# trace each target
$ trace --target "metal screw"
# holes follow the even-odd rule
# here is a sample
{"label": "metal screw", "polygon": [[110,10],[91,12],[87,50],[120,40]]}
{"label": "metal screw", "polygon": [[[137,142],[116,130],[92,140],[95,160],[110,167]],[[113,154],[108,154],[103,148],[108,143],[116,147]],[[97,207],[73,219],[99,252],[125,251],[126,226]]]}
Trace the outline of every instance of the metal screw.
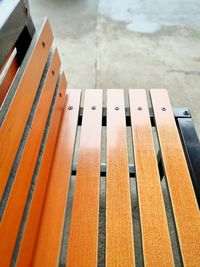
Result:
{"label": "metal screw", "polygon": [[164,107],[160,109],[163,111],[165,111],[168,110]]}
{"label": "metal screw", "polygon": [[116,112],[117,111],[120,109],[117,105],[115,108]]}
{"label": "metal screw", "polygon": [[45,48],[45,42],[43,40],[42,43],[43,48]]}
{"label": "metal screw", "polygon": [[144,109],[141,107],[136,108],[140,111],[142,111]]}
{"label": "metal screw", "polygon": [[68,110],[72,110],[73,108],[73,106],[69,106],[68,109]]}
{"label": "metal screw", "polygon": [[184,115],[189,115],[189,113],[186,109],[186,111],[184,111]]}
{"label": "metal screw", "polygon": [[91,108],[92,110],[96,110],[96,106],[92,106]]}

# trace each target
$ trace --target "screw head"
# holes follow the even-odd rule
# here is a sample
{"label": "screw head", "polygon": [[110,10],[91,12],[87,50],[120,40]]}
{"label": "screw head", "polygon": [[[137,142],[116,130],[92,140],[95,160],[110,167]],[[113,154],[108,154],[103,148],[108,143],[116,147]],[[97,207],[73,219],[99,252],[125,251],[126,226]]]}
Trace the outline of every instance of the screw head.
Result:
{"label": "screw head", "polygon": [[44,41],[42,41],[42,45],[44,49],[45,48],[45,44],[46,45]]}
{"label": "screw head", "polygon": [[139,110],[137,111],[142,111],[144,109],[141,107],[136,108]]}
{"label": "screw head", "polygon": [[52,70],[52,74],[54,77],[55,72],[56,71]]}
{"label": "screw head", "polygon": [[96,110],[96,106],[92,106],[91,108],[92,110]]}
{"label": "screw head", "polygon": [[184,112],[184,115],[189,115],[189,113],[186,109]]}
{"label": "screw head", "polygon": [[72,110],[73,108],[73,106],[68,106],[68,110]]}
{"label": "screw head", "polygon": [[166,107],[162,107],[161,109],[162,111],[166,111],[167,110]]}
{"label": "screw head", "polygon": [[117,105],[115,108],[116,112],[117,111],[120,109]]}

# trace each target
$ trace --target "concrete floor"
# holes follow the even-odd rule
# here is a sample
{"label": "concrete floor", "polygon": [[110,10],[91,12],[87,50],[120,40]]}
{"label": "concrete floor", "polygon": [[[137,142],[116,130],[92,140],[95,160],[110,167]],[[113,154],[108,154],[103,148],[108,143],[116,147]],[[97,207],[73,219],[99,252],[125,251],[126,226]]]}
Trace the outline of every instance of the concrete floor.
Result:
{"label": "concrete floor", "polygon": [[[194,0],[114,0],[31,0],[30,4],[32,16],[35,22],[45,16],[49,18],[53,28],[55,39],[55,43],[59,49],[62,61],[62,66],[68,78],[68,88],[92,88],[124,88],[127,102],[127,88],[168,88],[171,100],[173,106],[190,107],[197,129],[200,134],[200,114],[199,110],[200,100],[200,0]],[[137,266],[142,266],[141,247],[139,225],[139,217],[135,181],[131,180],[131,187],[135,240],[136,258]],[[166,187],[166,183],[164,179],[162,186],[166,207],[176,266],[182,266],[177,244],[170,203]],[[103,266],[104,259],[105,207],[105,185],[102,179],[100,215],[100,245],[99,266]],[[61,255],[61,263],[65,263],[67,234],[66,233]],[[72,193],[70,193],[69,206],[72,205]],[[69,220],[65,230],[68,234],[69,226]],[[72,179],[72,188],[74,185],[74,179]]]}
{"label": "concrete floor", "polygon": [[69,88],[125,88],[168,88],[173,106],[187,106],[191,109],[197,129],[200,133],[200,114],[199,110],[200,92],[200,1],[196,0],[123,0],[58,0],[31,0],[30,5],[33,18],[35,22],[42,17],[47,16],[52,24],[55,38],[55,42],[59,49],[62,60],[62,65],[68,78]]}

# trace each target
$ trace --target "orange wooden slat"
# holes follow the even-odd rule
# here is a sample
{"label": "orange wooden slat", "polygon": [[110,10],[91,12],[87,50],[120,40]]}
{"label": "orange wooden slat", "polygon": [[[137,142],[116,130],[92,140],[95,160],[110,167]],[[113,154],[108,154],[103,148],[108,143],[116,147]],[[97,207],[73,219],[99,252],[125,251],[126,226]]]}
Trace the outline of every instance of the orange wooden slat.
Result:
{"label": "orange wooden slat", "polygon": [[194,192],[186,161],[176,125],[168,95],[166,90],[152,89],[151,92],[151,96],[159,139],[166,176],[172,204],[176,224],[180,247],[182,252],[183,262],[185,266],[200,266],[200,214],[196,198]]}
{"label": "orange wooden slat", "polygon": [[[16,51],[17,51],[15,47],[13,48],[12,48],[7,57],[5,61],[0,69],[0,77],[1,75],[4,71],[6,69],[7,65],[11,59],[12,61],[15,56],[16,55]],[[14,57],[13,56],[14,54]]]}
{"label": "orange wooden slat", "polygon": [[67,95],[67,106],[72,106],[73,109],[66,108],[63,113],[56,145],[52,167],[48,186],[40,223],[40,227],[35,248],[35,252],[32,261],[32,266],[53,267],[58,265],[64,223],[66,206],[69,184],[71,173],[71,168],[74,146],[77,125],[80,99],[80,90],[68,90]]}
{"label": "orange wooden slat", "polygon": [[59,56],[57,50],[55,50],[47,75],[39,101],[34,117],[28,137],[22,155],[8,200],[0,225],[0,266],[9,266],[17,235],[23,213],[32,178],[37,160],[44,131],[50,108],[54,93],[60,65],[60,61]]}
{"label": "orange wooden slat", "polygon": [[11,104],[5,117],[0,129],[0,194],[0,198],[1,200],[4,191],[11,168],[22,136],[37,90],[43,71],[47,58],[49,51],[53,38],[50,26],[48,20],[46,20],[38,37],[35,46],[27,64],[26,68],[20,81],[18,87]]}
{"label": "orange wooden slat", "polygon": [[126,135],[125,111],[123,90],[116,90],[112,89],[107,91],[107,173],[106,196],[106,266],[111,267],[115,266],[122,267],[133,267],[135,264],[134,254],[133,233],[130,191],[128,163],[128,157]]}
{"label": "orange wooden slat", "polygon": [[86,90],[85,96],[83,120],[78,159],[76,181],[73,205],[71,220],[67,259],[67,267],[93,267],[97,266],[98,251],[98,228],[99,206],[100,169],[100,158],[101,136],[102,105],[102,90]]}
{"label": "orange wooden slat", "polygon": [[15,47],[15,49],[11,51],[10,55],[9,55],[5,65],[0,71],[0,109],[3,102],[15,76],[19,67],[17,62],[16,49]]}
{"label": "orange wooden slat", "polygon": [[139,202],[140,217],[142,234],[142,240],[144,260],[145,266],[174,266],[173,257],[168,228],[164,204],[161,187],[157,161],[155,152],[152,132],[146,96],[145,90],[138,90],[129,90],[132,129],[133,135],[133,141],[135,162],[137,187]]}
{"label": "orange wooden slat", "polygon": [[38,172],[36,183],[33,194],[32,199],[29,210],[20,247],[19,253],[16,266],[19,267],[23,267],[31,266],[31,262],[34,249],[34,246],[37,234],[40,219],[46,190],[52,162],[56,143],[56,140],[58,133],[63,106],[66,100],[65,96],[66,86],[67,84],[64,73],[62,75],[59,86],[55,104],[53,111],[47,138],[45,145],[44,151],[41,162],[40,168]]}

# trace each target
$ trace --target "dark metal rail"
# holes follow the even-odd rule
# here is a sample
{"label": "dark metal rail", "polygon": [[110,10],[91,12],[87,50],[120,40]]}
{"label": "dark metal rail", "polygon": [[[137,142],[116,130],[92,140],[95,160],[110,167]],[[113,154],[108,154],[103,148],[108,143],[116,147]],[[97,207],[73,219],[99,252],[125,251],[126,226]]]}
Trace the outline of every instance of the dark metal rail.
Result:
{"label": "dark metal rail", "polygon": [[[191,118],[191,116],[190,112],[188,108],[173,108],[173,111],[175,119],[182,118]],[[102,126],[106,126],[107,124],[107,108],[105,107],[103,107],[102,114]],[[128,108],[125,108],[126,122],[126,126],[131,126],[130,108],[126,107]],[[82,125],[83,107],[81,107],[79,112],[78,125],[80,126]],[[149,108],[150,117],[152,126],[155,126],[155,122],[153,113],[153,109],[151,108]]]}

